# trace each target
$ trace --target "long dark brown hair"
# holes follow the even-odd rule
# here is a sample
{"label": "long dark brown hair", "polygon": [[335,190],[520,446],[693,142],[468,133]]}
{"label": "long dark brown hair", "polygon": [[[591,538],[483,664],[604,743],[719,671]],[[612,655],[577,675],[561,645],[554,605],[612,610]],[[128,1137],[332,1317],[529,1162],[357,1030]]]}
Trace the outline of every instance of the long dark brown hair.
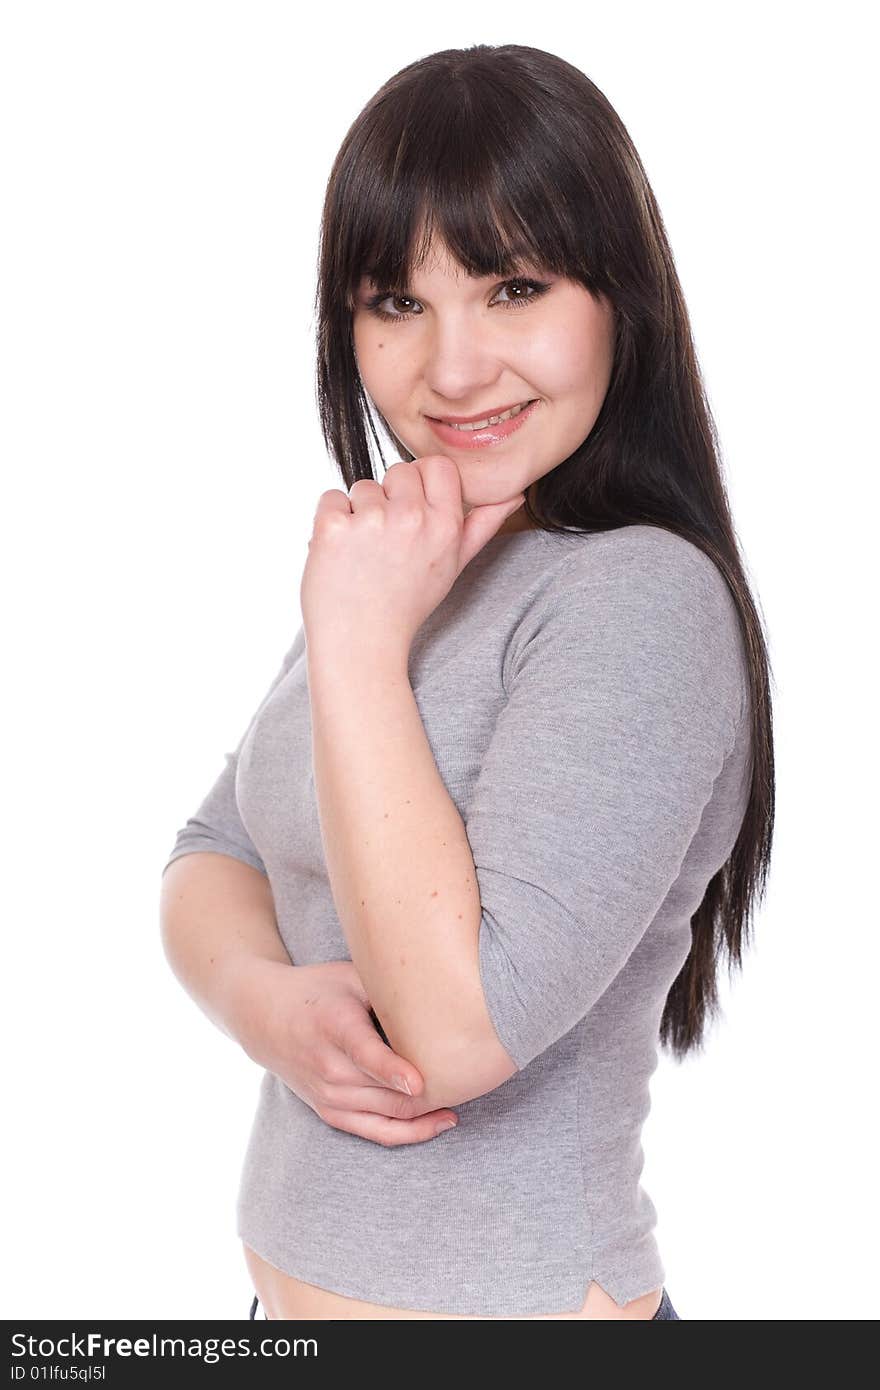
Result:
{"label": "long dark brown hair", "polygon": [[[659,1039],[679,1059],[705,1043],[707,1019],[719,1013],[718,972],[723,949],[730,968],[740,967],[755,905],[765,895],[773,832],[775,791],[769,654],[741,558],[723,478],[718,439],[695,351],[690,320],[660,211],[629,133],[604,95],[583,72],[552,53],[523,45],[479,46],[437,52],[399,70],[369,101],[346,134],[329,176],[322,216],[316,303],[317,397],[322,433],[347,489],[358,479],[374,478],[367,428],[386,467],[355,359],[351,312],[362,275],[402,293],[436,237],[472,276],[517,277],[523,263],[537,264],[611,300],[616,323],[614,360],[608,391],[592,430],[574,452],[527,489],[525,509],[533,527],[589,534],[633,524],[659,524],[698,545],[722,572],[736,603],[748,663],[751,697],[751,792],[731,856],[713,877],[691,922],[692,948],[667,997]],[[377,412],[398,457],[413,459]]]}

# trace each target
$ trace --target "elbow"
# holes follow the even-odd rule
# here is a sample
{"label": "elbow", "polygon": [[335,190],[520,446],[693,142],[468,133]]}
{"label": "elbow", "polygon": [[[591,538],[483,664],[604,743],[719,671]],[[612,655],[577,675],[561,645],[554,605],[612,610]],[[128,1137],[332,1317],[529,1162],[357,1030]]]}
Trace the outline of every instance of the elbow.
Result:
{"label": "elbow", "polygon": [[432,1070],[426,1073],[426,1093],[430,1092],[433,1108],[454,1107],[492,1092],[510,1079],[520,1069],[504,1047],[487,1017],[485,1030],[467,1044],[449,1048],[443,1058],[437,1060]]}
{"label": "elbow", "polygon": [[479,973],[475,966],[475,973],[457,993],[457,1008],[444,1007],[443,1029],[428,1037],[422,1032],[409,1042],[388,1032],[388,1043],[397,1054],[411,1062],[423,1076],[424,1086],[418,1097],[425,1111],[456,1106],[495,1090],[512,1077],[519,1068],[499,1039],[489,1013]]}
{"label": "elbow", "polygon": [[485,949],[488,925],[485,912],[481,911],[481,918],[473,939],[473,952],[457,992],[458,1005],[454,1028],[445,1030],[440,1055],[434,1058],[431,1074],[438,1106],[454,1106],[490,1093],[508,1081],[520,1068],[501,1041],[489,1001],[492,994],[485,972],[491,970]]}

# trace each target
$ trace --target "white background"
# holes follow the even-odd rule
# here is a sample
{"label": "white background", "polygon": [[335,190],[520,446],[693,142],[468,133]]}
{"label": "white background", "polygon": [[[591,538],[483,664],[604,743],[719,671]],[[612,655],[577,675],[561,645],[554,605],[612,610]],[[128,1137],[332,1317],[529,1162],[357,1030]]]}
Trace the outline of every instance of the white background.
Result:
{"label": "white background", "polygon": [[875,569],[877,558],[875,114],[865,5],[733,4],[471,4],[310,7],[305,31],[293,3],[5,3],[0,19],[3,532],[4,648],[4,978],[3,1315],[8,1318],[247,1317],[252,1290],[234,1228],[234,1199],[261,1073],[199,1010],[172,975],[159,945],[158,883],[175,834],[219,772],[299,627],[299,584],[319,493],[342,485],[320,438],[314,394],[314,300],[318,223],[325,182],[342,137],[373,92],[401,66],[440,48],[515,42],[555,51],[585,71],[614,103],[642,155],[672,241],[723,446],[735,522],[771,642],[777,762],[777,827],[769,894],[755,921],[755,941],[704,1056],[678,1067],[662,1053],[645,1130],[644,1184],[656,1204],[667,1288],[682,1319],[876,1318],[877,1027]]}

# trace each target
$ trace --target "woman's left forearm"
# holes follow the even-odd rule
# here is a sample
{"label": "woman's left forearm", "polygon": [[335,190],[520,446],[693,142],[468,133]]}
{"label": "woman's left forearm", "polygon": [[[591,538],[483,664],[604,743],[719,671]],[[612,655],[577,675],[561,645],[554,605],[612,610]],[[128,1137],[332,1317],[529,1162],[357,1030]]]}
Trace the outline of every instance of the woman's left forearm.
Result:
{"label": "woman's left forearm", "polygon": [[306,637],[315,785],[324,851],[336,911],[356,969],[393,1050],[412,1061],[426,1079],[426,1096],[443,1105],[448,1082],[485,1039],[488,1023],[479,972],[478,943],[481,914],[479,887],[464,823],[438,772],[408,676],[407,651],[371,642],[344,651]]}

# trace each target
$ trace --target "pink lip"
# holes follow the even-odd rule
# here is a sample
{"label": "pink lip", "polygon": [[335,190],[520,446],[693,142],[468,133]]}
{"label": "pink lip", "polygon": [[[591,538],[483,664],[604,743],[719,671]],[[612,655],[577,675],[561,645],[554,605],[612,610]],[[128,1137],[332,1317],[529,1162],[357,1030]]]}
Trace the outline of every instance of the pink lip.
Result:
{"label": "pink lip", "polygon": [[[540,401],[536,400],[511,419],[478,430],[468,431],[457,430],[431,417],[425,417],[433,430],[445,445],[458,449],[472,449],[498,443],[512,434],[524,424],[533,413]],[[485,418],[476,415],[473,419]]]}
{"label": "pink lip", "polygon": [[482,419],[501,414],[523,403],[522,399],[503,406],[486,409],[468,416],[428,417],[430,419],[439,419],[442,423],[461,424],[470,424]]}

